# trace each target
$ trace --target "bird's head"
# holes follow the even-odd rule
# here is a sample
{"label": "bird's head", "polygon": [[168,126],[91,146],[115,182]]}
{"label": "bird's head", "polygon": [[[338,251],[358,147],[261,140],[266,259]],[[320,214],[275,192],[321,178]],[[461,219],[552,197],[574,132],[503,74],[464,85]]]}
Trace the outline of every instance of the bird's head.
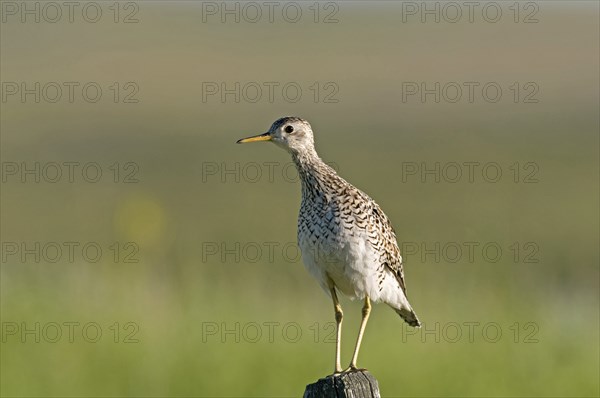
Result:
{"label": "bird's head", "polygon": [[298,154],[305,152],[309,152],[314,150],[314,142],[313,133],[310,124],[304,119],[297,117],[284,117],[275,121],[266,133],[241,139],[236,142],[241,143],[264,141],[270,141],[292,153]]}

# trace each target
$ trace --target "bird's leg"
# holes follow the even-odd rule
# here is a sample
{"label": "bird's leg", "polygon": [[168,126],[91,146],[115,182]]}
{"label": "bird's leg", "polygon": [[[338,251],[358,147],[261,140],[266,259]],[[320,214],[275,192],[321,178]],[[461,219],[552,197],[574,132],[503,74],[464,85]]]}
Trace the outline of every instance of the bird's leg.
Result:
{"label": "bird's leg", "polygon": [[365,297],[364,305],[362,309],[362,319],[354,352],[349,368],[346,370],[348,371],[357,369],[356,364],[361,343],[364,332],[370,313],[371,309],[371,305],[370,300],[368,296]]}
{"label": "bird's leg", "polygon": [[343,314],[342,309],[337,296],[334,285],[330,287],[331,294],[333,301],[335,314],[336,326],[336,346],[335,363],[335,367],[334,374],[342,372],[340,356],[341,338],[341,334]]}

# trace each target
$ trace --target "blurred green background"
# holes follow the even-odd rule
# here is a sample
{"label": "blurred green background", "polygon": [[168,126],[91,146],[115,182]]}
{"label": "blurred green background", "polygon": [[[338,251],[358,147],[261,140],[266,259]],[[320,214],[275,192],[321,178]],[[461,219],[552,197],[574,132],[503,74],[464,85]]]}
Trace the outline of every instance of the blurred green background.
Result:
{"label": "blurred green background", "polygon": [[[3,84],[1,153],[3,165],[1,201],[1,395],[6,396],[301,396],[305,385],[330,373],[333,367],[332,306],[294,252],[300,192],[287,154],[270,144],[234,146],[237,138],[264,132],[278,116],[299,115],[312,122],[319,153],[347,179],[376,199],[391,219],[406,253],[405,271],[409,297],[425,328],[413,332],[385,305],[375,305],[358,362],[377,376],[383,396],[599,396],[598,110],[599,104],[598,4],[594,2],[518,2],[519,22],[514,22],[514,2],[501,3],[502,19],[490,24],[476,11],[474,22],[436,23],[403,13],[402,2],[319,4],[318,24],[314,22],[314,3],[299,3],[304,14],[298,23],[287,23],[277,11],[273,20],[222,22],[196,2],[154,2],[118,3],[118,23],[113,22],[115,4],[100,2],[104,14],[98,23],[88,23],[76,11],[74,22],[21,22],[3,7],[0,72]],[[402,96],[404,83],[495,82],[504,90],[499,102],[488,102],[476,91],[474,102]],[[486,182],[477,168],[471,183],[464,174],[456,183],[402,173],[408,164],[435,168],[435,163],[496,162],[504,173],[497,183]],[[246,92],[236,103],[233,96],[202,96],[207,84],[295,83],[303,89],[298,102],[287,101],[276,87],[273,102]],[[57,103],[29,96],[9,95],[12,84],[79,82],[73,102],[68,102],[66,88]],[[103,173],[98,183],[85,182],[78,167],[71,184],[65,174],[55,183],[45,181],[41,170],[52,162],[97,162]],[[349,361],[360,319],[360,303],[344,300],[343,363]],[[96,104],[81,99],[81,86],[94,81],[104,90]],[[514,81],[522,88],[531,81],[538,89],[531,104],[513,96]],[[51,243],[78,242],[71,262],[66,252],[54,263]],[[89,241],[103,249],[99,262],[86,261],[80,249]],[[494,263],[480,249],[489,242],[503,251]],[[42,174],[39,184],[19,169],[37,164]],[[40,261],[21,251],[40,243]],[[470,260],[464,242],[478,244]],[[439,259],[422,253],[439,245]],[[522,23],[533,10],[538,23]],[[338,23],[321,23],[333,11]],[[457,262],[451,247],[465,248]],[[125,102],[125,95],[136,90],[134,103]],[[536,182],[523,181],[532,170],[534,166]],[[66,322],[77,322],[71,339]],[[138,23],[121,23],[130,14]]]}

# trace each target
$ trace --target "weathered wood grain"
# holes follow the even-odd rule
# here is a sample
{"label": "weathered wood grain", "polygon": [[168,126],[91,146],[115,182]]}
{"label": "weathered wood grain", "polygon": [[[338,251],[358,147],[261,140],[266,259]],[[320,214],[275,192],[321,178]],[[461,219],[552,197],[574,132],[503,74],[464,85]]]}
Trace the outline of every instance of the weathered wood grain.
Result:
{"label": "weathered wood grain", "polygon": [[319,380],[315,383],[308,385],[304,393],[304,398],[381,398],[377,381],[366,369],[357,371],[328,376]]}

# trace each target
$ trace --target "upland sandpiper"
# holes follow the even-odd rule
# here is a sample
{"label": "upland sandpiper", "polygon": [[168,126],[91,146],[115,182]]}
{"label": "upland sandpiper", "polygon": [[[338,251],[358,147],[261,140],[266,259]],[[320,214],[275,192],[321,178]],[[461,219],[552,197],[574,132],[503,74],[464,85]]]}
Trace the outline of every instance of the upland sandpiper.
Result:
{"label": "upland sandpiper", "polygon": [[238,140],[237,143],[271,141],[289,152],[297,168],[301,181],[302,200],[298,220],[298,242],[306,268],[318,281],[323,289],[331,296],[334,306],[336,325],[335,373],[342,372],[340,361],[341,330],[343,314],[337,295],[337,290],[350,297],[364,300],[361,323],[351,363],[345,371],[357,370],[357,359],[363,335],[371,309],[371,301],[388,303],[410,326],[419,327],[420,323],[407,298],[402,259],[394,230],[389,220],[374,200],[339,176],[335,170],[322,161],[316,152],[312,128],[307,121],[297,117],[284,117],[275,121],[266,133]]}

